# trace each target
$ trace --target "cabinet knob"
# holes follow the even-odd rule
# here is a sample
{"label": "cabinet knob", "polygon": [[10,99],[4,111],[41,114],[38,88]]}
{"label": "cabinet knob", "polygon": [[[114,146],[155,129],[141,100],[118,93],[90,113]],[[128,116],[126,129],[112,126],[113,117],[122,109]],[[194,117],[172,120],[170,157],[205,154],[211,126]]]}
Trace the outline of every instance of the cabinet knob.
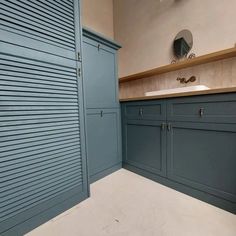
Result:
{"label": "cabinet knob", "polygon": [[168,131],[171,131],[171,125],[172,124],[168,123],[167,128]]}
{"label": "cabinet knob", "polygon": [[204,113],[204,108],[200,108],[199,111],[200,118],[201,117],[203,117]]}
{"label": "cabinet knob", "polygon": [[77,72],[78,77],[81,77],[81,68],[79,68],[78,67]]}
{"label": "cabinet knob", "polygon": [[141,107],[139,110],[139,115],[142,116],[143,116],[143,109]]}
{"label": "cabinet knob", "polygon": [[165,131],[166,123],[162,123],[161,126],[162,131]]}
{"label": "cabinet knob", "polygon": [[80,61],[81,61],[81,56],[79,51],[77,54],[77,60]]}

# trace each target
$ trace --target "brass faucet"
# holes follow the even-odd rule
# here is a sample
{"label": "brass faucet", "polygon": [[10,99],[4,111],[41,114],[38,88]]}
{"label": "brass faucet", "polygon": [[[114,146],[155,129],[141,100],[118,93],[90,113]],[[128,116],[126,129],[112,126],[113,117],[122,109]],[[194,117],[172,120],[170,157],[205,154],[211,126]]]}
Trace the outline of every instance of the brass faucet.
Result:
{"label": "brass faucet", "polygon": [[178,76],[177,81],[180,81],[181,84],[186,84],[190,82],[195,82],[196,80],[196,76],[192,76],[188,79],[187,79],[183,77],[179,77]]}

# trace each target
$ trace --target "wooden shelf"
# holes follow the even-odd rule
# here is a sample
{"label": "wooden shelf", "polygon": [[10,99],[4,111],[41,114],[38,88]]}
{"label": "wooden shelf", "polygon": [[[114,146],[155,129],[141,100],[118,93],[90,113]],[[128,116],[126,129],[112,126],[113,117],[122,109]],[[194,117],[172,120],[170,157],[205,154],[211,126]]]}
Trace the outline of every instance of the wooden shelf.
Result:
{"label": "wooden shelf", "polygon": [[228,49],[212,53],[190,59],[172,64],[156,68],[139,73],[120,78],[118,83],[121,83],[136,80],[145,78],[165,73],[182,69],[189,67],[208,63],[220,60],[229,58],[236,57],[236,47]]}

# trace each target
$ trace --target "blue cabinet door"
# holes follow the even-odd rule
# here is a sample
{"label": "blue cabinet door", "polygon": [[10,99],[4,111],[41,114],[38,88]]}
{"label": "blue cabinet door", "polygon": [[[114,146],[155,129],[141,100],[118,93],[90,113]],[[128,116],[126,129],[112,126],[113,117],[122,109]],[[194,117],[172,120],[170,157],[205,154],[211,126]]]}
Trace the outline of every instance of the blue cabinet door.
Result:
{"label": "blue cabinet door", "polygon": [[89,172],[92,183],[100,173],[105,171],[117,165],[121,165],[121,155],[120,122],[120,118],[119,109],[91,109],[87,111],[87,129],[88,151]]}
{"label": "blue cabinet door", "polygon": [[122,106],[122,111],[124,118],[128,119],[143,120],[161,120],[165,121],[166,119],[166,101],[164,100],[159,100],[155,101],[143,101],[133,102],[129,102]]}
{"label": "blue cabinet door", "polygon": [[116,69],[116,50],[109,47],[103,44],[98,41],[87,38],[84,35],[83,42],[83,69],[85,85],[86,105],[87,108],[117,108],[119,107],[117,90],[118,84]]}
{"label": "blue cabinet door", "polygon": [[236,165],[236,160],[235,156],[236,152],[236,125],[224,124],[214,124],[206,123],[208,124],[184,122],[173,122],[171,130],[168,134],[167,143],[168,167],[168,178],[188,186],[227,200],[236,204],[236,173],[235,169]]}
{"label": "blue cabinet door", "polygon": [[170,99],[167,100],[167,112],[168,120],[171,121],[194,122],[211,123],[211,122],[216,123],[236,123],[236,93],[227,93],[229,94],[206,95],[202,96],[198,96]]}
{"label": "blue cabinet door", "polygon": [[123,123],[123,161],[128,164],[132,165],[139,168],[162,176],[166,176],[166,127],[164,122],[158,121],[150,121],[130,120],[126,120]]}
{"label": "blue cabinet door", "polygon": [[0,235],[22,235],[26,232],[76,204],[88,196],[88,190],[86,166],[83,108],[83,98],[81,82],[81,78],[76,70],[81,67],[81,63],[77,61],[76,55],[81,49],[80,41],[79,0],[58,1],[27,1],[1,0],[0,5],[0,105]]}

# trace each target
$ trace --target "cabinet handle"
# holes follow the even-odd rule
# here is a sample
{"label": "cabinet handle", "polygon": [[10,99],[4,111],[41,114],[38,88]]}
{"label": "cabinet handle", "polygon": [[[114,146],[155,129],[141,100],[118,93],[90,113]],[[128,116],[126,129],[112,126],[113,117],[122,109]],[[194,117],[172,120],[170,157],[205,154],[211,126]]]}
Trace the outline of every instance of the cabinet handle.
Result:
{"label": "cabinet handle", "polygon": [[78,77],[81,77],[81,68],[78,68],[77,73]]}
{"label": "cabinet handle", "polygon": [[100,116],[103,117],[103,110],[100,111]]}
{"label": "cabinet handle", "polygon": [[143,109],[141,107],[139,110],[139,115],[142,116],[143,116]]}
{"label": "cabinet handle", "polygon": [[81,61],[81,56],[79,51],[77,54],[78,59],[77,57],[78,61]]}
{"label": "cabinet handle", "polygon": [[97,45],[98,51],[101,49],[101,45],[99,44]]}
{"label": "cabinet handle", "polygon": [[168,123],[167,128],[168,131],[171,131],[171,125],[172,124]]}
{"label": "cabinet handle", "polygon": [[161,126],[162,131],[165,131],[166,123],[162,123]]}
{"label": "cabinet handle", "polygon": [[204,108],[200,108],[199,111],[200,118],[201,117],[203,117],[204,113]]}

